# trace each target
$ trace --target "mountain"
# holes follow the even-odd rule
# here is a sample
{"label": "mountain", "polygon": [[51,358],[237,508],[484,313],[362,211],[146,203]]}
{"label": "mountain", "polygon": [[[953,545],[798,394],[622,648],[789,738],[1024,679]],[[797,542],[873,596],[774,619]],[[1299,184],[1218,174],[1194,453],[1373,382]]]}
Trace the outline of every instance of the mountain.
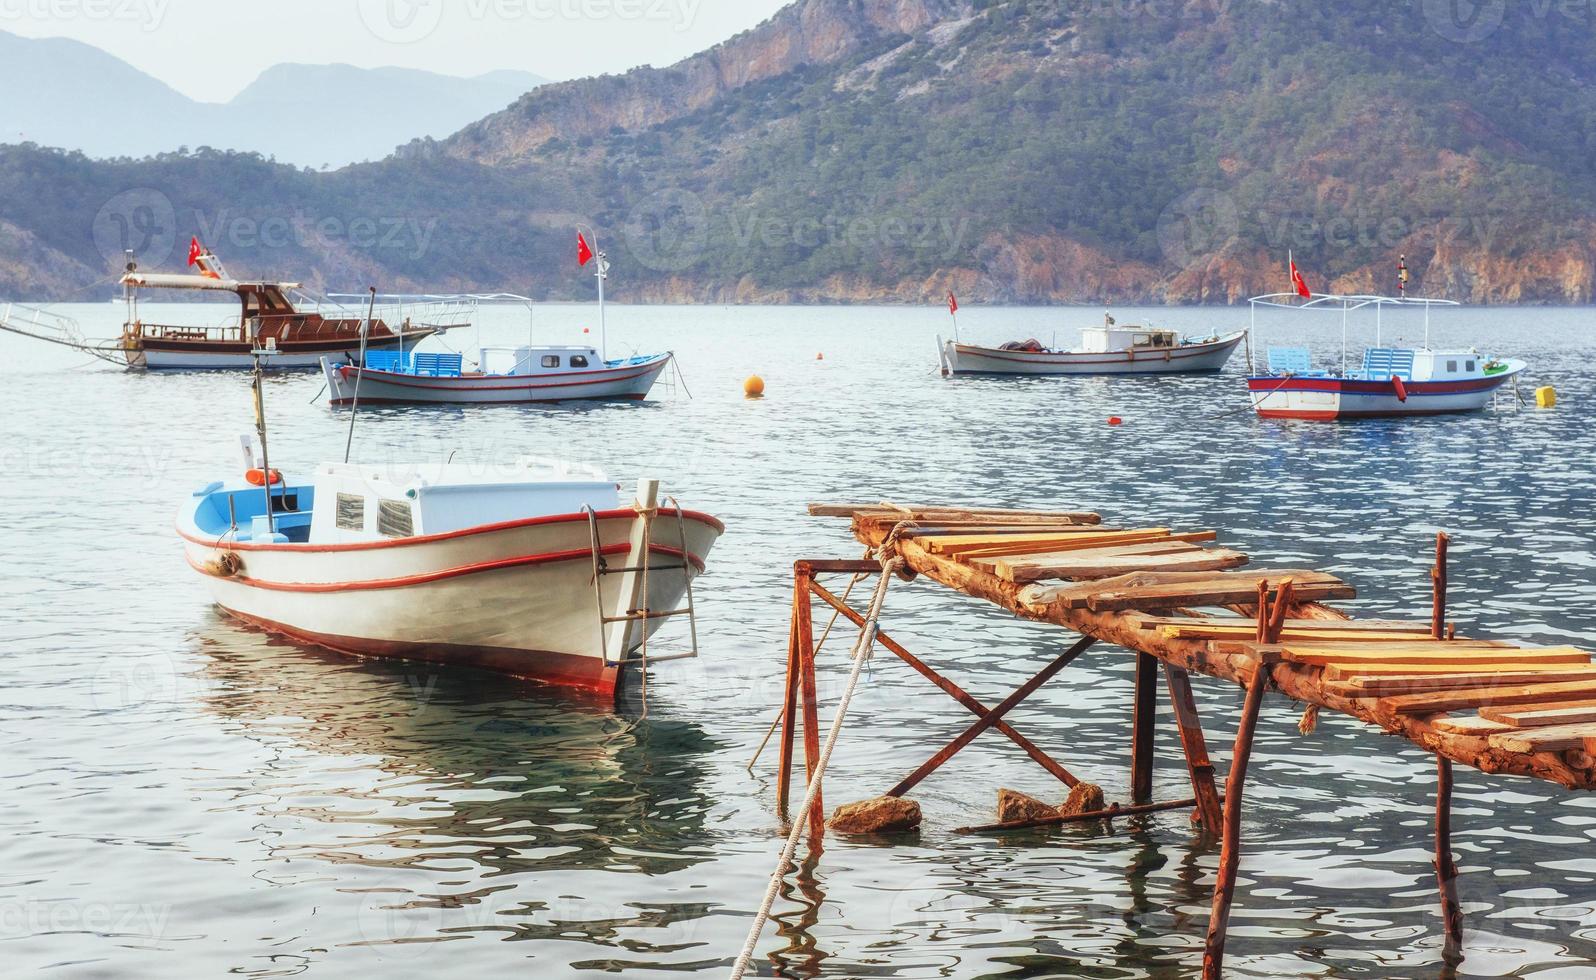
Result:
{"label": "mountain", "polygon": [[237,270],[347,288],[506,289],[563,299],[592,293],[571,262],[577,221],[595,226],[615,265],[610,293],[623,301],[941,301],[951,289],[964,301],[1227,302],[1283,288],[1288,250],[1317,289],[1389,292],[1402,254],[1419,293],[1476,302],[1589,302],[1596,298],[1596,54],[1583,21],[1556,5],[1485,4],[1469,22],[1440,0],[1196,0],[1070,4],[1037,0],[799,0],[761,26],[675,65],[544,86],[445,139],[418,139],[379,161],[321,175],[222,152],[169,153],[142,161],[99,162],[29,146],[0,149],[0,293],[67,295],[116,266],[123,242],[140,246],[147,265],[182,260],[170,244],[197,232]]}
{"label": "mountain", "polygon": [[278,65],[268,70],[227,104],[199,103],[95,47],[64,39],[29,39],[0,31],[0,84],[6,92],[28,94],[0,102],[0,140],[65,148],[101,158],[142,157],[187,146],[257,152],[296,166],[339,167],[356,161],[382,159],[417,137],[442,137],[508,105],[546,80],[526,72],[498,71],[468,79],[398,68],[361,69],[345,65]]}

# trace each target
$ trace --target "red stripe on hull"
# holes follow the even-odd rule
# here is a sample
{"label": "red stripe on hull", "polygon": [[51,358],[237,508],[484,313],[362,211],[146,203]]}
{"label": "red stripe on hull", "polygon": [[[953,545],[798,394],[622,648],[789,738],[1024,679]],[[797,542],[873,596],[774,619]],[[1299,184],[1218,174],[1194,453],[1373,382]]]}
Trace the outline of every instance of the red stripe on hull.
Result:
{"label": "red stripe on hull", "polygon": [[[332,593],[397,589],[433,583],[459,577],[495,571],[575,561],[591,561],[592,549],[588,548],[561,552],[515,557],[390,579],[337,582],[295,583],[274,582],[238,576],[233,577],[216,574],[189,558],[189,564],[199,573],[250,587],[269,591],[311,593]],[[611,557],[630,553],[630,543],[606,546],[600,550],[601,556]],[[649,553],[680,559],[684,556],[682,550],[654,544]],[[687,555],[688,559],[700,573],[707,569],[704,560],[696,555]]]}
{"label": "red stripe on hull", "polygon": [[[412,546],[516,529],[565,523],[587,522],[589,518],[585,513],[554,515],[501,523],[431,535],[330,545],[286,544],[265,544],[246,542],[228,542],[225,534],[216,538],[203,538],[188,534],[180,524],[176,530],[186,541],[203,546],[241,552],[268,551],[296,553],[348,552]],[[679,515],[686,520],[704,524],[723,534],[726,526],[713,516],[699,512],[660,508],[656,517],[675,518]],[[593,518],[599,522],[615,519],[636,519],[637,512],[629,508],[594,513]]]}
{"label": "red stripe on hull", "polygon": [[404,660],[483,669],[529,681],[588,691],[611,698],[616,694],[623,668],[606,666],[600,659],[555,652],[444,644],[419,644],[348,637],[302,630],[220,606],[228,616],[298,643],[316,646],[354,657]]}

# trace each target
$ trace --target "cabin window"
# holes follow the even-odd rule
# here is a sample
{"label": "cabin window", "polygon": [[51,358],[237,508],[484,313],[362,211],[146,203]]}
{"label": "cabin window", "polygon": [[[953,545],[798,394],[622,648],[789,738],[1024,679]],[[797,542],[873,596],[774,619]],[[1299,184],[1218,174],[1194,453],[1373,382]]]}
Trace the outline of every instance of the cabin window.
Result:
{"label": "cabin window", "polygon": [[1458,369],[1458,362],[1455,360],[1449,360],[1447,363],[1447,369],[1448,373],[1456,373]]}
{"label": "cabin window", "polygon": [[541,363],[543,368],[557,368],[561,366],[560,356],[556,355],[546,355],[542,357]]}
{"label": "cabin window", "polygon": [[1466,362],[1466,371],[1472,373],[1477,370],[1477,362],[1474,360],[1470,360]]}
{"label": "cabin window", "polygon": [[586,356],[578,355],[573,355],[570,359],[569,363],[570,367],[577,368],[585,368],[589,366],[589,362]]}
{"label": "cabin window", "polygon": [[336,497],[336,511],[335,522],[337,529],[359,531],[364,530],[364,498],[358,495],[338,493]]}
{"label": "cabin window", "polygon": [[395,538],[407,537],[413,535],[412,511],[408,502],[379,499],[378,533],[384,537]]}

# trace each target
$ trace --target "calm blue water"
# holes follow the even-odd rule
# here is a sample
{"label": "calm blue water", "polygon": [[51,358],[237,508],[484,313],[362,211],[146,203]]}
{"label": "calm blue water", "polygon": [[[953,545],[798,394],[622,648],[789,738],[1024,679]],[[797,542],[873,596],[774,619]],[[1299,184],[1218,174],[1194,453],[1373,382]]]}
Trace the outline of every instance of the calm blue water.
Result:
{"label": "calm blue water", "polygon": [[[729,525],[699,592],[704,659],[660,667],[646,724],[616,739],[627,719],[491,676],[352,660],[279,642],[221,620],[182,560],[170,519],[189,490],[233,469],[251,411],[242,375],[136,376],[0,334],[0,745],[0,956],[5,972],[117,977],[346,975],[724,976],[781,845],[773,803],[774,753],[745,771],[778,703],[793,559],[857,555],[844,524],[804,517],[808,500],[882,498],[1098,509],[1111,521],[1214,527],[1261,562],[1326,568],[1356,582],[1363,615],[1422,615],[1434,530],[1454,533],[1453,611],[1463,626],[1531,641],[1596,644],[1596,483],[1592,483],[1596,337],[1592,310],[1466,310],[1438,320],[1437,339],[1530,360],[1532,385],[1555,384],[1564,401],[1554,412],[1516,407],[1459,419],[1329,426],[1256,421],[1237,375],[1169,380],[942,380],[934,368],[938,310],[846,308],[613,308],[612,351],[676,349],[689,387],[642,406],[373,411],[362,415],[355,442],[361,459],[499,459],[530,452],[600,463],[621,479],[650,475]],[[811,874],[792,881],[759,950],[762,971],[792,977],[1191,976],[1198,965],[1216,850],[1196,843],[1183,813],[1009,840],[957,837],[951,828],[989,820],[999,786],[1058,799],[1061,788],[1003,740],[985,737],[918,790],[927,829],[899,847],[833,841]],[[1234,976],[1430,977],[1442,973],[1429,847],[1434,761],[1405,743],[1330,714],[1305,738],[1289,703],[1271,700],[1259,735],[1229,963]],[[1542,783],[1460,772],[1455,826],[1469,933],[1463,976],[1588,977],[1596,954],[1596,799]],[[895,585],[883,626],[990,703],[1053,657],[1069,638],[929,584]],[[857,698],[827,788],[831,804],[878,795],[966,725],[969,715],[899,664],[879,659]],[[1119,800],[1127,794],[1130,657],[1100,648],[1010,717],[1015,725]],[[303,373],[270,381],[274,462],[286,468],[341,457],[347,419],[315,401],[321,381]],[[1099,310],[963,310],[966,338],[1068,337]],[[1262,342],[1311,342],[1321,356],[1339,355],[1339,319],[1270,321]],[[1223,768],[1238,698],[1231,687],[1199,681],[1211,745]],[[1115,311],[1201,334],[1246,325],[1244,310]],[[574,339],[592,311],[559,306],[539,311],[544,337]],[[1164,733],[1159,797],[1187,794],[1177,744]],[[91,335],[113,334],[120,310],[107,304],[71,309]],[[485,336],[510,343],[524,335],[524,314],[495,312]],[[838,692],[847,637],[828,646],[824,695]],[[769,382],[765,401],[742,400],[741,379],[757,371]],[[1417,339],[1418,322],[1387,321],[1387,340]]]}

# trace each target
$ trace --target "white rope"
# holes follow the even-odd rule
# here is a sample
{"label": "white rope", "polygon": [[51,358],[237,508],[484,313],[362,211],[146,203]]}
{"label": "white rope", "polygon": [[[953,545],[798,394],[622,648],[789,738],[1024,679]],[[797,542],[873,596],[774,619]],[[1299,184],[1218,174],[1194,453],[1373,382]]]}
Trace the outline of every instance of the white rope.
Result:
{"label": "white rope", "polygon": [[786,874],[793,867],[792,860],[808,823],[808,815],[814,806],[821,787],[822,777],[838,741],[849,704],[875,641],[882,606],[894,573],[903,560],[893,557],[883,562],[883,570],[858,640],[852,653],[853,667],[822,751],[808,782],[805,796],[770,881],[758,913],[730,976],[730,980],[741,980],[747,970]]}

